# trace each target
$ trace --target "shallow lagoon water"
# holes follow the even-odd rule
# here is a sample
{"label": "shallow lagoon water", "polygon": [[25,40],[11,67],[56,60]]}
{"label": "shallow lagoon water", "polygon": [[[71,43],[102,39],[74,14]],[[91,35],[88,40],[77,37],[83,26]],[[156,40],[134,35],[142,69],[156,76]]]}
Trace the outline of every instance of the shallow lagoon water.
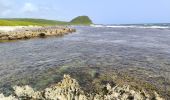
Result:
{"label": "shallow lagoon water", "polygon": [[90,68],[94,67],[95,71],[100,71],[104,69],[109,69],[116,70],[123,73],[125,72],[133,76],[147,81],[153,84],[166,89],[170,89],[170,29],[134,28],[122,28],[90,27],[74,27],[78,30],[76,33],[70,34],[63,37],[51,37],[43,39],[38,38],[27,40],[22,40],[11,42],[0,43],[0,90],[3,91],[14,85],[23,85],[28,84],[39,88],[43,88],[47,86],[60,80],[61,76],[58,75],[60,71],[67,70],[68,68],[79,69]]}

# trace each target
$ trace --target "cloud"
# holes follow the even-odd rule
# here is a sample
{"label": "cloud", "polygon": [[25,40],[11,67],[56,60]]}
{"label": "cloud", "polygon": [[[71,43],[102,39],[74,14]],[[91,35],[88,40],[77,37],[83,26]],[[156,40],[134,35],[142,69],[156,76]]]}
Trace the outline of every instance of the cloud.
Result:
{"label": "cloud", "polygon": [[[15,2],[12,0],[0,0],[0,17],[3,18],[8,17],[8,18],[12,17],[10,18],[15,17],[28,17],[26,16],[30,17],[28,16],[32,17],[36,17],[40,10],[40,7],[35,5],[36,4],[34,4],[30,2],[18,2],[20,3]],[[22,6],[19,6],[20,5]]]}
{"label": "cloud", "polygon": [[38,7],[31,3],[25,3],[22,10],[23,13],[33,13],[38,11],[40,9]]}
{"label": "cloud", "polygon": [[22,0],[24,1],[20,0],[0,0],[0,18],[40,18],[57,19],[62,19],[62,16],[57,15],[57,13],[63,14],[64,12],[60,9],[54,5],[50,3],[51,4],[45,3],[46,4],[42,3],[37,3],[31,0]]}
{"label": "cloud", "polygon": [[12,7],[11,9],[11,0],[0,0],[0,17],[3,16],[4,16],[8,15],[11,11]]}

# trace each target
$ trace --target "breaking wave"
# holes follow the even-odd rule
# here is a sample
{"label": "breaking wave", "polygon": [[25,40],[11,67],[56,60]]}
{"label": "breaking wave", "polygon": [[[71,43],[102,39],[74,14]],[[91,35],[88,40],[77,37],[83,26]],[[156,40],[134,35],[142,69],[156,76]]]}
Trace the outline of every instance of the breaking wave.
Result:
{"label": "breaking wave", "polygon": [[90,25],[93,27],[103,27],[116,28],[146,28],[159,29],[165,29],[169,28],[170,30],[170,26],[163,26],[159,25],[161,26],[157,25],[151,25],[153,26],[148,25],[150,26],[144,25]]}

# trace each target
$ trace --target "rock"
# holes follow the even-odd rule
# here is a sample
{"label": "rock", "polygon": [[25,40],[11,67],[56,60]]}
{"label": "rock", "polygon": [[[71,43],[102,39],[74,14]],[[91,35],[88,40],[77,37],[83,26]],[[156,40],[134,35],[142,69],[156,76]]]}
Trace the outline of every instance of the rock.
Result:
{"label": "rock", "polygon": [[39,36],[40,37],[42,38],[46,36],[46,34],[44,33],[40,33]]}
{"label": "rock", "polygon": [[[107,84],[104,88],[105,92],[103,93],[98,93],[100,94],[94,93],[92,94],[86,93],[82,90],[80,86],[76,80],[72,78],[68,75],[64,75],[64,77],[62,81],[49,87],[42,91],[35,91],[29,86],[20,86],[22,87],[17,86],[13,87],[15,95],[16,96],[10,96],[6,97],[2,94],[0,94],[0,100],[152,100],[150,95],[148,93],[147,95],[145,91],[135,91],[130,89],[130,86],[127,85],[121,86],[118,85],[113,87],[109,84]],[[162,98],[161,98],[158,93],[154,92],[154,100],[166,100]]]}
{"label": "rock", "polygon": [[0,94],[0,100],[19,100],[13,96],[10,96],[6,97],[2,94]]}
{"label": "rock", "polygon": [[56,85],[50,88],[45,89],[45,97],[46,99],[59,100],[87,100],[87,98],[84,94],[84,93],[81,89],[78,83],[75,79],[73,79],[68,75],[64,75],[64,79]]}
{"label": "rock", "polygon": [[26,27],[16,30],[4,32],[0,34],[0,40],[12,40],[23,39],[27,39],[35,37],[39,37],[52,36],[59,36],[74,32],[77,30],[65,27],[61,27],[57,26],[59,27],[54,26],[48,27],[50,26],[46,27],[48,26],[44,27],[33,27],[29,28],[31,27],[26,28]]}
{"label": "rock", "polygon": [[21,86],[23,87],[16,86],[12,88],[16,91],[14,91],[17,97],[20,98],[24,99],[29,98],[35,99],[39,99],[43,98],[41,92],[35,92],[31,87],[27,85],[28,86]]}
{"label": "rock", "polygon": [[161,98],[157,92],[154,92],[155,96],[155,99],[158,100],[163,100],[165,99]]}

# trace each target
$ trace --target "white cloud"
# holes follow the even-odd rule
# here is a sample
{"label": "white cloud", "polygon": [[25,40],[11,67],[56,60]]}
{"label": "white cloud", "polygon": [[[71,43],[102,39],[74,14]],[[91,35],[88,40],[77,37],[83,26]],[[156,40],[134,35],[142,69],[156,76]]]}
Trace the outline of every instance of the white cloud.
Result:
{"label": "white cloud", "polygon": [[11,11],[11,0],[0,0],[0,17],[3,16],[1,17],[8,15]]}
{"label": "white cloud", "polygon": [[38,11],[40,9],[38,7],[31,3],[25,3],[22,10],[23,13],[33,13]]}
{"label": "white cloud", "polygon": [[59,19],[63,18],[55,14],[58,12],[60,14],[65,12],[61,12],[63,11],[57,8],[53,5],[49,5],[45,4],[37,3],[32,2],[29,0],[26,2],[25,1],[27,0],[25,0],[21,2],[22,1],[15,2],[15,0],[0,0],[0,18],[42,18],[55,19]]}
{"label": "white cloud", "polygon": [[[32,17],[36,17],[39,12],[41,9],[40,7],[35,5],[35,4],[28,2],[21,2],[17,4],[16,2],[13,2],[13,0],[0,0],[0,17],[4,17],[2,18],[9,17],[7,18],[12,17],[24,17],[28,16]],[[22,6],[17,6],[20,5]]]}

